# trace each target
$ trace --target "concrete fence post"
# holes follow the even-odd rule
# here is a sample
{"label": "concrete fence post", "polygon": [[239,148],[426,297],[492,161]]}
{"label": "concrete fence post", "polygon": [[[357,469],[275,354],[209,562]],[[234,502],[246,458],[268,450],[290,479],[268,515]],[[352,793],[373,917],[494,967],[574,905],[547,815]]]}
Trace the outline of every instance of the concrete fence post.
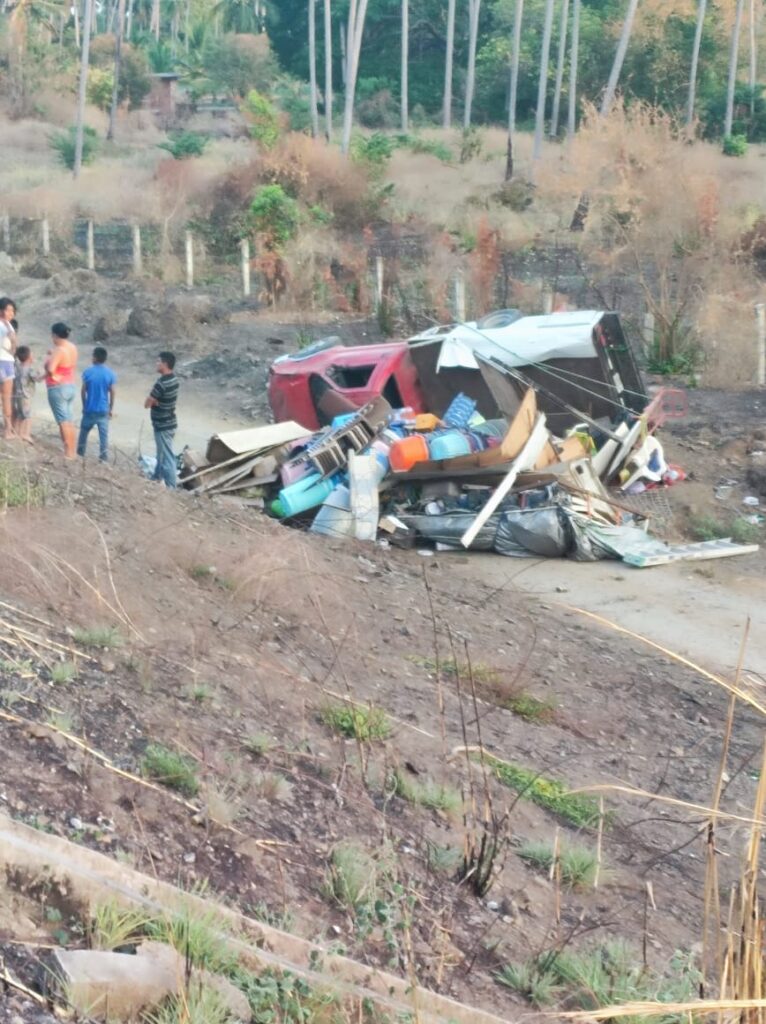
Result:
{"label": "concrete fence post", "polygon": [[654,316],[650,311],[644,314],[642,334],[644,353],[646,358],[650,357],[654,348],[655,342],[655,320]]}
{"label": "concrete fence post", "polygon": [[762,303],[755,304],[757,351],[757,382],[758,386],[762,387],[766,385],[766,305]]}
{"label": "concrete fence post", "polygon": [[541,293],[542,311],[544,315],[548,315],[553,312],[554,298],[554,294],[553,290],[549,284],[543,282]]}
{"label": "concrete fence post", "polygon": [[243,238],[240,243],[241,257],[241,266],[243,293],[244,297],[249,297],[251,293],[250,243],[248,238]]}
{"label": "concrete fence post", "polygon": [[466,320],[466,299],[464,275],[462,270],[458,270],[454,282],[454,310],[456,321],[461,323]]}
{"label": "concrete fence post", "polygon": [[87,269],[91,271],[95,270],[95,256],[94,233],[94,224],[92,219],[87,220],[86,241],[86,249]]}
{"label": "concrete fence post", "polygon": [[186,231],[185,236],[185,253],[186,275],[186,287],[191,290],[194,285],[194,262],[193,235],[191,231]]}
{"label": "concrete fence post", "polygon": [[132,247],[133,269],[135,275],[141,275],[143,267],[142,260],[142,254],[141,231],[140,225],[134,224],[132,230]]}
{"label": "concrete fence post", "polygon": [[378,311],[381,309],[383,303],[384,285],[384,261],[382,256],[377,256],[375,263],[375,306]]}
{"label": "concrete fence post", "polygon": [[50,253],[50,230],[48,218],[44,215],[41,222],[41,235],[42,251],[44,256],[48,256]]}

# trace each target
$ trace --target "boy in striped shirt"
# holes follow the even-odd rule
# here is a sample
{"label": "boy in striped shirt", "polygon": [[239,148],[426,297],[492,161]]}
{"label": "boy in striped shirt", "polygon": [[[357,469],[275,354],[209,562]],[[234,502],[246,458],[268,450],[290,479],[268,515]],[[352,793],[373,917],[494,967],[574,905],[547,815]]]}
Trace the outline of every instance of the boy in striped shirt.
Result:
{"label": "boy in striped shirt", "polygon": [[177,463],[173,448],[174,435],[177,427],[176,410],[179,382],[174,373],[176,358],[174,352],[164,351],[159,354],[157,365],[158,378],[145,402],[145,408],[149,408],[155,440],[157,463],[153,479],[164,482],[167,488],[175,489],[177,482]]}

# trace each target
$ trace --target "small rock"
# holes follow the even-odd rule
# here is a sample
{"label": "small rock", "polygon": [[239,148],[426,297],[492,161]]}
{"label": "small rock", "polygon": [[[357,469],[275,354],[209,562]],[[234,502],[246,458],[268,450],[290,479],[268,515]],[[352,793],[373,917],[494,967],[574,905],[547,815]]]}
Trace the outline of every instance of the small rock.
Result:
{"label": "small rock", "polygon": [[109,658],[103,658],[100,662],[100,666],[102,670],[107,673],[115,672],[116,668],[116,664],[113,659]]}
{"label": "small rock", "polygon": [[72,829],[76,830],[80,830],[84,827],[82,820],[78,817],[74,816],[69,819],[69,824]]}
{"label": "small rock", "polygon": [[183,855],[183,859],[184,863],[189,864],[194,864],[196,861],[196,854],[192,852],[188,852]]}

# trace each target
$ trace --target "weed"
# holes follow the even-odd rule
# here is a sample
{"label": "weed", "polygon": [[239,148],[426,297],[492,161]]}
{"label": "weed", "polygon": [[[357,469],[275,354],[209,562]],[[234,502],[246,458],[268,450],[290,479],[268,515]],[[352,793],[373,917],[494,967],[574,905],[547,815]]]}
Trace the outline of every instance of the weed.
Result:
{"label": "weed", "polygon": [[119,647],[122,643],[122,638],[115,627],[96,627],[89,629],[84,629],[76,630],[73,637],[76,643],[86,647],[108,649],[113,649]]}
{"label": "weed", "polygon": [[526,721],[544,724],[552,721],[555,716],[555,705],[549,701],[542,700],[524,692],[515,697],[511,697],[505,706],[516,715]]}
{"label": "weed", "polygon": [[93,949],[110,951],[138,942],[145,933],[151,917],[144,911],[131,908],[127,909],[111,901],[101,904],[97,904],[93,910],[90,926],[90,944]]}
{"label": "weed", "polygon": [[540,970],[536,963],[532,961],[524,964],[506,964],[495,976],[496,980],[501,984],[513,990],[526,999],[537,1008],[541,1008],[551,1005],[555,1000],[560,990],[551,974]]}
{"label": "weed", "polygon": [[76,666],[71,662],[66,661],[57,663],[51,668],[51,681],[55,684],[62,684],[70,682],[76,677]]}
{"label": "weed", "polygon": [[202,564],[194,564],[189,569],[189,574],[193,580],[199,582],[207,580],[213,577],[216,571],[215,567]]}
{"label": "weed", "polygon": [[392,775],[392,780],[396,794],[409,802],[432,809],[441,811],[451,816],[456,815],[461,810],[463,802],[460,792],[455,788],[429,780],[421,782],[408,777],[397,768]]}
{"label": "weed", "polygon": [[256,776],[255,786],[259,796],[264,799],[271,801],[283,801],[289,799],[290,795],[292,791],[292,787],[288,780],[281,774],[273,772],[263,772]]}
{"label": "weed", "polygon": [[237,958],[227,947],[224,934],[225,928],[221,920],[215,912],[193,912],[189,910],[184,913],[150,920],[146,927],[147,933],[150,937],[169,944],[192,966],[206,969],[215,973],[230,974],[237,967]]}
{"label": "weed", "polygon": [[390,723],[384,710],[371,705],[367,707],[345,704],[328,704],[321,711],[320,716],[323,722],[334,731],[348,738],[353,738],[363,742],[387,739],[391,730]]}
{"label": "weed", "polygon": [[380,869],[378,862],[360,845],[349,841],[340,843],[333,849],[325,878],[324,892],[327,897],[333,901],[342,909],[356,914],[360,908],[374,904],[378,897],[378,888]]}
{"label": "weed", "polygon": [[695,540],[702,541],[709,541],[724,538],[727,534],[725,525],[712,515],[706,514],[694,516],[689,519],[688,528],[691,535]]}
{"label": "weed", "polygon": [[196,765],[187,758],[159,744],[150,744],[146,749],[141,764],[142,774],[175,790],[186,796],[195,796],[199,790]]}
{"label": "weed", "polygon": [[15,467],[7,464],[0,467],[0,507],[6,508],[23,507],[29,508],[43,506],[45,498],[45,491],[43,485]]}
{"label": "weed", "polygon": [[451,163],[454,159],[454,155],[451,149],[443,142],[405,134],[401,134],[396,137],[397,146],[405,148],[416,154],[423,153],[431,155],[445,163]]}
{"label": "weed", "polygon": [[737,543],[744,544],[753,544],[758,542],[760,538],[760,532],[757,524],[749,521],[747,518],[739,516],[732,521],[729,532],[731,539]]}
{"label": "weed", "polygon": [[255,734],[245,740],[244,745],[245,749],[255,757],[265,757],[273,748],[275,744],[273,740],[268,736],[264,734]]}
{"label": "weed", "polygon": [[[558,860],[563,884],[575,889],[592,888],[598,869],[598,859],[595,851],[581,846],[561,846],[558,853]],[[548,843],[527,843],[519,850],[519,857],[541,870],[548,872],[554,861],[554,847]]]}
{"label": "weed", "polygon": [[146,1016],[147,1024],[227,1024],[231,1019],[230,1011],[217,991],[194,980],[186,990],[177,995],[170,996],[156,1009]]}
{"label": "weed", "polygon": [[[568,1008],[593,1010],[599,1007],[644,1001],[685,1002],[695,998],[700,976],[689,955],[676,952],[665,975],[644,966],[639,955],[623,942],[610,941],[578,953],[566,951],[551,951],[520,965],[509,964],[495,975],[497,981],[517,991],[538,1006],[549,1005],[560,993]],[[665,1024],[686,1020],[670,1014],[659,1017]],[[622,1018],[635,1024],[644,1018],[636,1016]]]}
{"label": "weed", "polygon": [[565,785],[557,780],[547,778],[530,770],[495,758],[485,752],[484,759],[500,782],[518,792],[521,796],[554,813],[578,827],[592,827],[598,823],[600,811],[598,802],[591,797],[568,793]]}
{"label": "weed", "polygon": [[456,873],[462,857],[461,851],[455,847],[443,846],[429,842],[426,851],[426,861],[429,869],[433,872],[439,874],[452,875]]}
{"label": "weed", "polygon": [[462,131],[459,159],[461,164],[466,163],[480,155],[483,147],[483,140],[478,128],[475,126],[470,126]]}
{"label": "weed", "polygon": [[59,731],[72,734],[76,727],[76,721],[74,715],[69,712],[63,711],[50,711],[47,717],[46,723]]}
{"label": "weed", "polygon": [[242,805],[240,795],[236,788],[231,785],[222,785],[209,784],[205,786],[204,797],[204,805],[208,816],[216,823],[224,825],[232,825],[240,814]]}
{"label": "weed", "polygon": [[724,137],[722,148],[723,155],[734,157],[741,157],[746,155],[748,148],[747,136],[743,134],[732,134]]}
{"label": "weed", "polygon": [[201,683],[195,685],[190,689],[189,694],[196,703],[202,703],[210,697],[212,693],[211,688],[205,684]]}
{"label": "weed", "polygon": [[294,916],[287,910],[275,910],[271,908],[265,902],[261,901],[250,907],[248,912],[251,917],[258,921],[283,931],[291,931],[295,922]]}
{"label": "weed", "polygon": [[260,974],[238,969],[231,975],[231,980],[247,997],[256,1024],[277,1021],[287,1024],[320,1024],[324,1021],[337,1021],[338,997],[332,993],[313,988],[304,980],[289,973],[269,969]]}

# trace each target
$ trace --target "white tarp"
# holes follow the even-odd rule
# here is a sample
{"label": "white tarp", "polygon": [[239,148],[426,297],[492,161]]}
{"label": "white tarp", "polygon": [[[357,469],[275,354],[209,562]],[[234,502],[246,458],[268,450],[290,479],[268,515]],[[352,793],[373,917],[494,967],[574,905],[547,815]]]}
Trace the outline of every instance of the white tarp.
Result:
{"label": "white tarp", "polygon": [[577,311],[538,316],[524,317],[502,328],[478,329],[475,322],[457,325],[451,329],[435,328],[409,340],[411,345],[442,339],[437,368],[454,367],[478,369],[475,352],[486,358],[495,357],[511,368],[565,358],[594,358],[596,354],[592,331],[604,315],[603,311]]}

